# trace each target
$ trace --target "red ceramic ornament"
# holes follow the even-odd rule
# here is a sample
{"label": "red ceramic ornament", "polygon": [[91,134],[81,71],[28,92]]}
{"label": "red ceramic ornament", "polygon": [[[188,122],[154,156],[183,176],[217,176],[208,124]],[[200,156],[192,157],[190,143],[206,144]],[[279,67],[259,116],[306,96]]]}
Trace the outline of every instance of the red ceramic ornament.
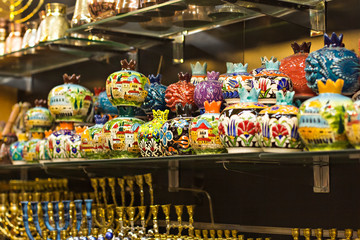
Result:
{"label": "red ceramic ornament", "polygon": [[191,75],[188,73],[178,73],[179,81],[173,84],[169,85],[165,93],[165,97],[166,105],[172,110],[170,111],[176,112],[176,108],[175,106],[179,103],[181,103],[183,107],[184,106],[188,103],[188,104],[193,105],[193,109],[197,107],[196,106],[194,100],[194,95],[195,87],[191,82],[190,84]]}
{"label": "red ceramic ornament", "polygon": [[293,83],[293,89],[295,92],[295,98],[309,98],[315,96],[315,94],[307,85],[307,81],[305,75],[305,60],[308,56],[309,52],[310,52],[311,42],[304,42],[300,45],[295,42],[291,44],[292,49],[293,47],[294,54],[285,58],[281,60],[280,71],[288,75],[291,79]]}

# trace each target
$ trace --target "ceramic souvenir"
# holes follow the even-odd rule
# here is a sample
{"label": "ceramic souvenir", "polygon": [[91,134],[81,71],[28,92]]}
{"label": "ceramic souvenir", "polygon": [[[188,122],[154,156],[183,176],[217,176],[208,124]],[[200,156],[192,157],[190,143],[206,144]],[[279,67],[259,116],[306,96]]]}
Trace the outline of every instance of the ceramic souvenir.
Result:
{"label": "ceramic souvenir", "polygon": [[129,63],[126,59],[121,61],[122,70],[117,72],[112,73],[106,80],[106,92],[109,99],[113,106],[131,106],[140,107],[147,97],[148,91],[144,89],[147,88],[150,83],[149,79],[141,73],[134,71],[136,62],[131,59]]}
{"label": "ceramic souvenir", "polygon": [[[101,114],[100,110],[99,109],[99,104],[100,106],[99,99],[99,94],[102,92],[106,91],[105,88],[98,87],[94,87],[93,104],[94,102],[94,114]],[[105,93],[106,95],[106,92]]]}
{"label": "ceramic souvenir", "polygon": [[82,151],[81,150],[81,137],[83,133],[87,127],[86,126],[84,127],[77,126],[76,128],[75,126],[75,134],[68,138],[65,144],[66,155],[69,160],[82,160],[84,159],[84,155]]}
{"label": "ceramic souvenir", "polygon": [[345,48],[342,42],[343,38],[342,33],[338,36],[334,33],[332,33],[331,38],[326,34],[324,34],[324,47],[309,54],[308,58],[306,60],[306,65],[305,70],[306,74],[307,84],[314,92],[318,92],[317,81],[321,80],[324,84],[329,78],[333,81],[340,79],[344,79],[344,86],[341,92],[346,95],[351,95],[360,89],[359,78],[359,59],[354,52]]}
{"label": "ceramic souvenir", "polygon": [[222,82],[227,78],[225,77],[232,76],[234,72],[234,63],[228,62],[226,62],[227,72],[222,74],[220,74],[219,79],[220,82]]}
{"label": "ceramic souvenir", "polygon": [[300,106],[298,115],[299,123],[299,134],[308,151],[339,150],[349,148],[349,143],[346,137],[344,122],[345,112],[345,108],[353,104],[351,99],[340,94],[344,83],[344,82],[341,78],[335,82],[330,79],[328,79],[325,84],[321,81],[317,81],[319,93],[319,95],[307,100]]}
{"label": "ceramic souvenir", "polygon": [[196,85],[194,93],[194,100],[200,111],[204,109],[204,102],[206,101],[210,102],[214,101],[218,101],[222,102],[223,100],[222,90],[222,86],[221,82],[218,81],[219,76],[219,72],[212,71],[207,73],[207,80],[201,82]]}
{"label": "ceramic souvenir", "polygon": [[360,100],[356,100],[353,104],[349,104],[346,109],[345,120],[345,128],[347,137],[352,146],[353,146],[357,149],[360,149]]}
{"label": "ceramic souvenir", "polygon": [[280,63],[279,61],[269,60],[270,61],[265,60],[266,69],[262,70],[260,73],[255,75],[252,80],[252,87],[260,89],[259,102],[265,104],[276,104],[276,91],[283,91],[284,95],[288,91],[293,91],[293,85],[291,80],[289,76],[279,71]]}
{"label": "ceramic souvenir", "polygon": [[260,93],[260,89],[253,88],[249,93],[245,88],[239,88],[240,103],[231,105],[225,108],[222,112],[220,116],[218,128],[221,142],[227,149],[228,153],[249,152],[258,152],[262,151],[258,141],[261,132],[260,129],[260,125],[257,120],[258,113],[266,107],[262,104],[258,102],[258,97]]}
{"label": "ceramic souvenir", "polygon": [[161,145],[160,133],[162,125],[166,122],[168,118],[169,110],[162,111],[160,110],[153,110],[153,120],[144,124],[140,127],[138,135],[139,137],[139,143],[141,155],[144,157],[156,157],[164,155]]}
{"label": "ceramic souvenir", "polygon": [[10,155],[11,160],[14,165],[22,164],[26,163],[24,159],[24,157],[23,153],[24,147],[28,139],[25,133],[20,133],[18,136],[18,141],[15,142],[11,144],[9,149]]}
{"label": "ceramic souvenir", "polygon": [[160,133],[161,142],[163,151],[165,156],[178,155],[192,155],[193,151],[190,144],[189,133],[190,124],[192,120],[191,111],[192,113],[192,105],[188,104],[184,106],[179,102],[176,106],[177,117],[174,118],[167,121],[162,125]]}
{"label": "ceramic souvenir", "polygon": [[32,134],[31,132],[31,139],[28,141],[26,143],[24,147],[24,158],[27,163],[35,163],[39,161],[38,156],[36,153],[36,147],[39,141],[41,141],[44,137],[44,133],[37,132],[33,132]]}
{"label": "ceramic souvenir", "polygon": [[135,117],[134,107],[118,107],[119,113],[119,117],[110,120],[104,125],[101,138],[104,138],[104,144],[105,152],[108,152],[110,158],[132,158],[140,156],[140,151],[138,143],[138,133],[139,127],[145,122]]}
{"label": "ceramic souvenir", "polygon": [[238,88],[244,88],[249,91],[251,90],[251,85],[252,75],[248,73],[247,74],[247,70],[248,64],[243,65],[242,63],[228,63],[226,64],[231,64],[233,69],[233,74],[229,74],[225,79],[223,82],[222,89],[224,99],[228,105],[234,104],[239,102],[239,97]]}
{"label": "ceramic souvenir", "polygon": [[277,60],[278,59],[273,56],[269,59],[271,60],[268,60],[266,56],[265,56],[260,58],[261,62],[261,66],[258,68],[252,70],[251,73],[254,76],[258,74],[266,68],[265,63],[267,61],[273,61],[276,62]]}
{"label": "ceramic souvenir", "polygon": [[97,100],[95,103],[95,111],[97,114],[101,114],[110,115],[114,116],[118,114],[118,111],[115,105],[114,107],[107,96],[106,91],[103,91],[99,93]]}
{"label": "ceramic souvenir", "polygon": [[50,136],[48,137],[47,146],[46,148],[52,161],[67,161],[68,159],[68,154],[66,148],[66,144],[69,138],[75,135],[75,133],[73,123],[65,122],[61,122],[56,130],[57,131],[52,132]]}
{"label": "ceramic souvenir", "polygon": [[63,74],[64,84],[53,88],[50,92],[48,96],[48,106],[51,113],[56,119],[57,122],[88,122],[92,120],[93,111],[93,107],[92,94],[88,89],[82,86],[78,85],[80,78],[80,74],[78,77],[74,74],[70,76]]}
{"label": "ceramic souvenir", "polygon": [[45,107],[43,106],[46,106],[46,100],[39,99],[41,100],[35,100],[35,107],[28,110],[25,115],[25,123],[26,127],[29,132],[43,132],[50,129],[53,123],[53,118],[51,115],[50,111]]}
{"label": "ceramic souvenir", "polygon": [[192,72],[191,83],[196,86],[199,83],[203,81],[207,80],[207,64],[205,61],[202,66],[200,62],[196,62],[196,64],[190,64]]}
{"label": "ceramic souvenir", "polygon": [[159,110],[163,111],[166,109],[165,94],[167,87],[161,84],[161,74],[156,75],[158,76],[151,75],[148,77],[150,81],[150,86],[148,90],[148,94],[142,106],[142,108],[145,112],[148,115],[152,113],[152,110]]}
{"label": "ceramic souvenir", "polygon": [[199,116],[194,118],[191,122],[190,131],[190,143],[195,153],[199,155],[204,154],[214,154],[226,152],[225,148],[221,142],[218,130],[218,126],[220,114],[220,110],[221,102],[217,101],[218,102],[213,101],[210,103],[207,101],[205,101],[205,113]]}
{"label": "ceramic souvenir", "polygon": [[295,92],[295,98],[307,98],[315,96],[314,92],[307,86],[307,81],[305,75],[305,61],[309,54],[311,45],[311,42],[304,42],[300,45],[295,42],[291,44],[294,54],[285,58],[281,60],[280,71],[284,73],[290,77],[292,81],[293,85],[293,89]]}
{"label": "ceramic souvenir", "polygon": [[41,162],[48,162],[51,160],[48,152],[46,148],[47,144],[48,138],[51,134],[52,132],[52,130],[48,130],[50,131],[44,131],[45,137],[46,138],[42,139],[36,143],[36,156],[40,163]]}
{"label": "ceramic souvenir", "polygon": [[86,158],[93,159],[105,158],[104,157],[103,150],[103,146],[101,142],[101,134],[104,124],[109,120],[109,116],[107,115],[102,116],[100,115],[96,115],[94,116],[95,120],[95,125],[86,129],[85,130],[81,136],[81,150]]}
{"label": "ceramic souvenir", "polygon": [[181,103],[183,107],[187,104],[193,105],[191,106],[193,110],[196,106],[194,100],[194,96],[195,86],[191,83],[190,82],[191,75],[188,73],[179,73],[178,75],[179,81],[175,83],[168,86],[165,93],[165,100],[167,105],[166,105],[172,112],[176,112],[176,104]]}
{"label": "ceramic souvenir", "polygon": [[259,141],[264,152],[289,152],[302,151],[302,144],[298,132],[298,121],[297,116],[298,112],[298,108],[292,105],[295,92],[287,92],[284,97],[282,90],[275,93],[277,101],[276,105],[272,106],[260,111],[258,118],[261,128],[261,132]]}

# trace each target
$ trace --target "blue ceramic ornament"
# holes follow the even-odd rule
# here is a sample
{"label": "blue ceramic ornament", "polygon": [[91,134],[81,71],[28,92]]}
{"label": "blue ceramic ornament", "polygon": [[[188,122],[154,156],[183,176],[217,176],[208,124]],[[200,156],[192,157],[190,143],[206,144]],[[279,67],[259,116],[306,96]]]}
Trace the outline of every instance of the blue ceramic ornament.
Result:
{"label": "blue ceramic ornament", "polygon": [[150,87],[146,90],[148,90],[148,94],[142,106],[142,108],[146,113],[147,114],[151,114],[153,109],[154,110],[159,110],[163,111],[166,109],[165,94],[167,87],[161,84],[161,74],[156,75],[158,76],[150,75],[148,77],[150,81]]}
{"label": "blue ceramic ornament", "polygon": [[100,114],[104,114],[117,115],[118,113],[118,111],[116,107],[112,105],[110,101],[107,96],[106,91],[102,91],[98,96],[98,97],[95,103],[96,112]]}
{"label": "blue ceramic ornament", "polygon": [[343,94],[347,95],[351,95],[357,91],[360,87],[358,79],[359,79],[359,60],[354,52],[345,48],[342,42],[343,38],[342,33],[338,36],[334,33],[330,37],[326,34],[324,34],[324,47],[314,52],[310,53],[306,60],[306,65],[305,70],[306,74],[307,84],[314,92],[318,93],[317,81],[319,80],[325,83],[329,78],[334,82],[339,79],[344,79],[344,85],[342,91]]}

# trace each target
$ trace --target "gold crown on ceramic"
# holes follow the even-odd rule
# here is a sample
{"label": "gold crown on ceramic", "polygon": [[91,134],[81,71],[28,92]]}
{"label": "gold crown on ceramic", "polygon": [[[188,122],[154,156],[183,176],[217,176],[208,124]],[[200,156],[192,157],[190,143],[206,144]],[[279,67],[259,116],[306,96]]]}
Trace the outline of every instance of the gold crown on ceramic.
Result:
{"label": "gold crown on ceramic", "polygon": [[75,129],[76,134],[80,135],[89,127],[85,126],[83,127],[79,126],[76,126]]}
{"label": "gold crown on ceramic", "polygon": [[159,110],[154,110],[153,108],[152,112],[153,112],[154,119],[165,120],[169,119],[168,118],[169,110],[167,109],[163,111]]}
{"label": "gold crown on ceramic", "polygon": [[52,130],[48,130],[47,132],[45,129],[44,135],[45,133],[45,138],[49,137],[53,132]]}
{"label": "gold crown on ceramic", "polygon": [[317,81],[318,89],[320,94],[323,93],[336,93],[341,94],[344,83],[344,80],[340,79],[334,81],[330,79],[328,79],[325,83],[320,80]]}

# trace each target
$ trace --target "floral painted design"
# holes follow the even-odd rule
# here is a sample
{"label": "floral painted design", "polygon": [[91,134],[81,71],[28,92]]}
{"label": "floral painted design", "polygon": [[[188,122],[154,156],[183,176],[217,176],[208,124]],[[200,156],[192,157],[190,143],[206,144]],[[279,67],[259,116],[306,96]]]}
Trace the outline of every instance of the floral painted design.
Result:
{"label": "floral painted design", "polygon": [[288,91],[289,91],[289,83],[288,79],[284,78],[281,78],[279,81],[278,85],[277,86],[277,90],[282,91],[285,93]]}

